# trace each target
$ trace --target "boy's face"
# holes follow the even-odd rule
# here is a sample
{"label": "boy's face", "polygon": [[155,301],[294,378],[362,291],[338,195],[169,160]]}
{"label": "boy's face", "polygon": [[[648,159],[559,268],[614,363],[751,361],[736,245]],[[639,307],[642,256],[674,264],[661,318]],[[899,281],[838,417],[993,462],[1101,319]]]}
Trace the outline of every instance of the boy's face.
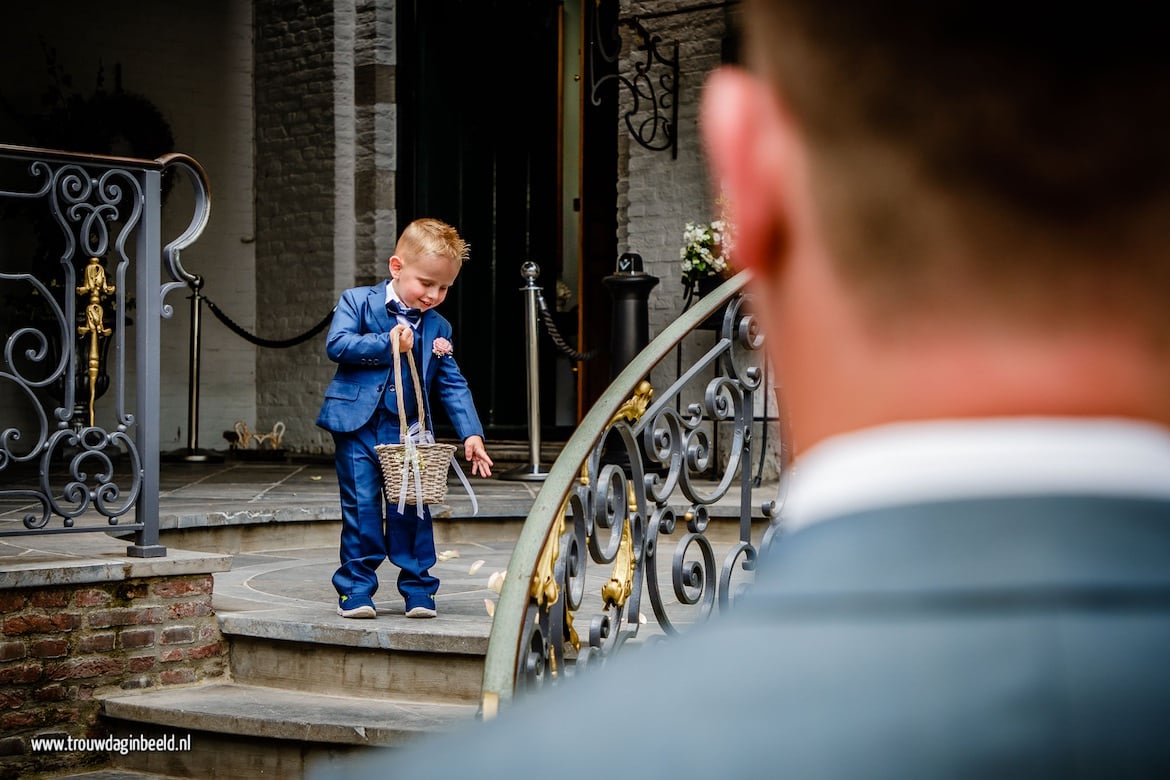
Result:
{"label": "boy's face", "polygon": [[425,311],[438,305],[444,300],[459,271],[459,264],[449,257],[433,254],[423,254],[406,261],[396,255],[391,257],[389,263],[390,273],[395,282],[395,289],[399,297],[407,306]]}

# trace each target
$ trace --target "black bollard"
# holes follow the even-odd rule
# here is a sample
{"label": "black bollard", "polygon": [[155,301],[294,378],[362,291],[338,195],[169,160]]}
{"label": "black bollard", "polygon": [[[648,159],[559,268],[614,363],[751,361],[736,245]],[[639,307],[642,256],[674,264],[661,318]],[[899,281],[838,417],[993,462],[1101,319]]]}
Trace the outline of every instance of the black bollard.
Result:
{"label": "black bollard", "polygon": [[[659,282],[659,278],[644,272],[641,256],[635,253],[624,253],[618,259],[615,273],[602,279],[612,296],[611,381],[649,344],[648,300],[650,292]],[[628,453],[615,434],[610,434],[605,442],[601,458],[602,465],[618,465],[625,471],[628,477],[632,475]],[[644,471],[659,469],[643,454],[641,459]]]}
{"label": "black bollard", "polygon": [[617,376],[649,342],[648,301],[650,291],[659,283],[659,278],[644,272],[641,256],[635,253],[624,253],[619,257],[615,274],[603,278],[602,282],[609,290],[613,300],[611,338],[611,379]]}

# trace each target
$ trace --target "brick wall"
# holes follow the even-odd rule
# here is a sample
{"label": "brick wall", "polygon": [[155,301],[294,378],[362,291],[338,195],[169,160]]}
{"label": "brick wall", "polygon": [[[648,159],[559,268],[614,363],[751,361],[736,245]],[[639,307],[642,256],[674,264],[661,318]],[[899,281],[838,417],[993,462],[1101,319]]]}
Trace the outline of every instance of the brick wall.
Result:
{"label": "brick wall", "polygon": [[[394,27],[395,3],[391,0],[261,0],[255,4],[255,67],[257,331],[275,338],[304,332],[329,312],[345,288],[382,280],[397,234],[393,216],[396,159]],[[325,357],[322,338],[288,349],[257,352],[257,426],[266,431],[279,419],[286,423],[285,447],[298,451],[331,451],[332,440],[313,424],[334,366]]]}
{"label": "brick wall", "polygon": [[[700,137],[699,110],[705,77],[722,63],[723,41],[732,20],[724,8],[708,8],[644,20],[648,32],[661,38],[662,53],[669,56],[671,42],[679,42],[678,154],[675,160],[668,151],[648,151],[633,141],[620,118],[631,102],[624,91],[619,115],[618,204],[618,252],[631,251],[642,255],[647,272],[660,278],[660,284],[651,292],[649,318],[652,339],[677,317],[684,305],[679,253],[685,223],[713,220],[717,193],[711,186]],[[687,0],[621,0],[621,17],[662,13],[696,6]],[[714,333],[693,334],[683,345],[682,361],[685,368],[714,344]],[[636,37],[627,29],[624,34],[622,73],[633,74],[635,62],[645,56],[634,48]],[[676,378],[675,360],[667,359],[657,367],[650,378],[656,388],[667,388]],[[758,417],[777,415],[769,392],[761,392],[753,413]],[[693,383],[683,395],[683,405],[701,400],[707,377]],[[776,439],[776,425],[756,422],[753,433],[759,443],[765,424],[769,424],[769,448]],[[723,425],[719,432],[721,452],[725,459],[731,426]],[[765,477],[776,475],[774,457],[765,464]]]}
{"label": "brick wall", "polygon": [[[257,331],[273,339],[303,333],[319,321],[336,303],[334,271],[335,183],[334,0],[258,0],[254,4],[254,71],[255,87]],[[289,349],[259,349],[257,356],[257,429],[267,430],[279,419],[287,425],[285,441],[289,447],[313,449],[325,446],[325,434],[313,426],[323,389],[332,372],[318,338]]]}
{"label": "brick wall", "polygon": [[395,190],[397,163],[397,111],[395,25],[396,3],[391,0],[366,0],[358,3],[353,63],[355,116],[355,151],[357,176],[354,181],[356,266],[352,284],[373,284],[386,278],[388,257],[392,254],[399,230],[396,220]]}
{"label": "brick wall", "polygon": [[[717,8],[646,20],[644,24],[651,33],[661,37],[664,48],[677,40],[680,59],[677,160],[667,151],[648,151],[633,141],[619,119],[619,200],[618,204],[619,250],[639,252],[646,263],[646,271],[662,279],[652,295],[650,320],[652,334],[656,334],[677,317],[683,302],[678,251],[682,242],[683,227],[687,221],[705,221],[711,219],[714,196],[709,186],[698,126],[699,103],[705,75],[720,65],[721,43],[726,28],[724,11]],[[622,1],[622,17],[640,13],[668,11],[694,4],[681,0],[647,0],[638,3]],[[637,40],[627,29],[624,34],[622,73],[633,73],[633,62],[641,56],[631,45]],[[620,115],[629,101],[628,93],[622,91],[623,105]]]}
{"label": "brick wall", "polygon": [[105,754],[32,754],[28,740],[34,736],[104,737],[98,718],[102,696],[128,691],[191,684],[224,675],[227,647],[211,609],[212,575],[141,579],[60,587],[11,589],[0,592],[0,778],[15,778],[38,772],[105,761]]}

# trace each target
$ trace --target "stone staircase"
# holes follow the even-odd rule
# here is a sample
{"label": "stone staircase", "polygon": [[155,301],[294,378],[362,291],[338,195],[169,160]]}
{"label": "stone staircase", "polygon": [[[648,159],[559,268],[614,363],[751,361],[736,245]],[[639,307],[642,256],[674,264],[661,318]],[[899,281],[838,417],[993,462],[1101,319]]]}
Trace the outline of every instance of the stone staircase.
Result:
{"label": "stone staircase", "polygon": [[[336,566],[337,522],[325,500],[317,508],[310,496],[335,497],[318,473],[298,472],[292,480],[281,474],[249,488],[265,502],[249,501],[247,513],[206,509],[208,521],[192,525],[183,513],[164,535],[164,544],[232,554],[231,570],[215,573],[212,604],[228,648],[227,674],[202,685],[117,693],[102,698],[102,721],[114,738],[190,738],[190,749],[109,752],[109,768],[66,777],[87,780],[147,780],[151,778],[301,778],[314,767],[343,761],[357,751],[401,746],[430,732],[475,720],[491,623],[483,602],[497,595],[486,586],[491,573],[507,568],[512,546],[539,485],[490,481],[478,484],[482,514],[471,518],[465,497],[452,490],[450,507],[437,513],[435,531],[438,550],[460,552],[432,569],[443,583],[437,601],[440,616],[432,620],[407,620],[393,584],[395,569],[387,562],[380,571],[382,587],[375,599],[379,613],[377,620],[346,620],[336,615],[330,576]],[[172,490],[171,504],[208,507],[216,493],[233,507],[247,492],[233,472],[230,484],[191,479],[191,486]],[[738,533],[734,507],[713,507],[711,539],[732,542]],[[290,514],[292,507],[312,509],[308,521]]]}
{"label": "stone staircase", "polygon": [[114,736],[191,736],[191,749],[153,752],[139,751],[110,756],[116,769],[187,778],[302,778],[312,766],[332,761],[354,750],[399,746],[423,734],[475,717],[490,624],[489,618],[450,616],[431,621],[411,621],[395,616],[374,621],[317,620],[306,624],[304,609],[289,608],[266,611],[227,613],[219,621],[230,644],[230,679],[204,686],[111,697],[103,701],[104,718]]}
{"label": "stone staircase", "polygon": [[[276,526],[263,537],[267,550],[236,550],[232,570],[216,575],[213,603],[229,650],[228,675],[212,684],[113,696],[103,700],[103,719],[115,737],[191,736],[191,749],[110,755],[114,769],[181,778],[300,778],[314,765],[342,759],[353,751],[400,746],[424,734],[475,718],[491,622],[482,601],[493,594],[485,585],[490,571],[505,568],[512,541],[446,543],[463,553],[433,568],[443,582],[438,601],[440,616],[432,620],[408,620],[393,585],[394,567],[383,566],[377,620],[347,620],[336,615],[329,577],[335,565],[336,546],[283,549],[280,532]],[[475,558],[487,562],[475,574],[467,571]],[[502,518],[475,520],[494,530]],[[435,536],[449,537],[453,530],[439,527]]]}
{"label": "stone staircase", "polygon": [[[109,751],[109,768],[61,777],[89,780],[145,780],[149,778],[301,778],[317,765],[327,765],[357,751],[400,746],[431,732],[475,719],[491,622],[482,602],[496,594],[486,587],[490,572],[505,568],[513,541],[532,502],[528,485],[482,483],[480,516],[472,518],[462,504],[437,511],[435,534],[439,551],[462,550],[460,556],[436,564],[433,570],[442,581],[438,619],[408,620],[393,583],[396,570],[387,562],[380,571],[382,586],[376,598],[379,614],[376,620],[346,620],[335,614],[335,599],[329,579],[336,565],[338,525],[330,509],[317,510],[311,521],[289,521],[269,511],[193,528],[164,531],[164,543],[177,548],[181,542],[233,556],[231,571],[216,573],[212,603],[228,649],[227,674],[206,684],[102,697],[102,723],[115,738],[190,738],[190,749]],[[468,569],[477,558],[486,562],[475,574]],[[467,502],[466,496],[453,495],[456,502]]]}

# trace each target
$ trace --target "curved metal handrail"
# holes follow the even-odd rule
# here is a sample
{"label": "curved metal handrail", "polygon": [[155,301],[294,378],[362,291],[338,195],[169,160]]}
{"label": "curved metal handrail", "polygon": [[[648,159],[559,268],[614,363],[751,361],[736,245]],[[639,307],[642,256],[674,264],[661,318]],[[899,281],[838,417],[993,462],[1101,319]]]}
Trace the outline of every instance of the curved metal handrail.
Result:
{"label": "curved metal handrail", "polygon": [[[741,315],[737,302],[750,276],[745,270],[702,298],[657,336],[615,379],[583,419],[550,470],[530,512],[514,548],[496,609],[485,665],[483,689],[484,715],[490,717],[499,705],[513,699],[527,616],[533,603],[534,581],[538,566],[549,567],[548,555],[561,556],[558,543],[575,486],[583,484],[582,467],[595,470],[589,475],[599,482],[614,479],[625,485],[625,478],[611,466],[602,466],[598,458],[602,440],[613,432],[621,436],[623,445],[636,446],[634,438],[644,436],[649,443],[654,435],[652,418],[671,412],[663,407],[672,400],[669,395],[649,404],[643,401],[644,421],[632,426],[614,419],[652,369],[690,333],[721,309],[725,309],[721,340],[705,357],[706,365],[723,358],[733,362],[730,352],[733,341],[753,342],[749,349],[758,349],[761,341],[751,315]],[[619,521],[625,526],[611,531],[607,549],[594,554],[596,562],[607,563],[617,560],[624,531],[638,538],[645,549],[645,533],[657,534],[657,524],[648,531],[646,493],[659,505],[652,520],[673,525],[674,519],[660,517],[670,509],[661,506],[677,484],[703,514],[698,524],[706,526],[705,505],[712,499],[698,494],[685,475],[678,480],[680,464],[673,459],[684,459],[694,453],[672,453],[670,477],[661,485],[653,475],[643,476],[641,463],[630,463],[632,475],[628,485],[631,516]],[[742,542],[732,553],[748,569],[756,553],[749,542]],[[749,395],[762,379],[758,366],[746,370]],[[577,501],[575,513],[605,512],[603,507],[580,507]],[[718,404],[709,388],[707,404]],[[598,549],[599,541],[590,538],[591,549]],[[631,600],[636,611],[639,593]],[[635,484],[644,485],[644,491],[632,489]],[[567,593],[560,597],[572,600],[574,595]],[[719,487],[726,492],[727,479]],[[571,620],[565,630],[572,633]],[[678,389],[685,376],[673,386]]]}
{"label": "curved metal handrail", "polygon": [[70,163],[102,165],[108,167],[126,167],[147,170],[162,170],[165,158],[154,160],[149,159],[89,153],[7,144],[0,143],[0,155],[26,158],[46,161]]}
{"label": "curved metal handrail", "polygon": [[179,236],[165,245],[162,253],[164,262],[173,279],[184,284],[189,284],[195,280],[196,275],[186,270],[180,260],[180,252],[191,245],[200,237],[210,218],[211,196],[211,189],[209,180],[205,170],[200,163],[188,155],[180,153],[170,153],[155,160],[163,170],[174,168],[185,170],[189,175],[195,198],[195,209],[189,224]]}

